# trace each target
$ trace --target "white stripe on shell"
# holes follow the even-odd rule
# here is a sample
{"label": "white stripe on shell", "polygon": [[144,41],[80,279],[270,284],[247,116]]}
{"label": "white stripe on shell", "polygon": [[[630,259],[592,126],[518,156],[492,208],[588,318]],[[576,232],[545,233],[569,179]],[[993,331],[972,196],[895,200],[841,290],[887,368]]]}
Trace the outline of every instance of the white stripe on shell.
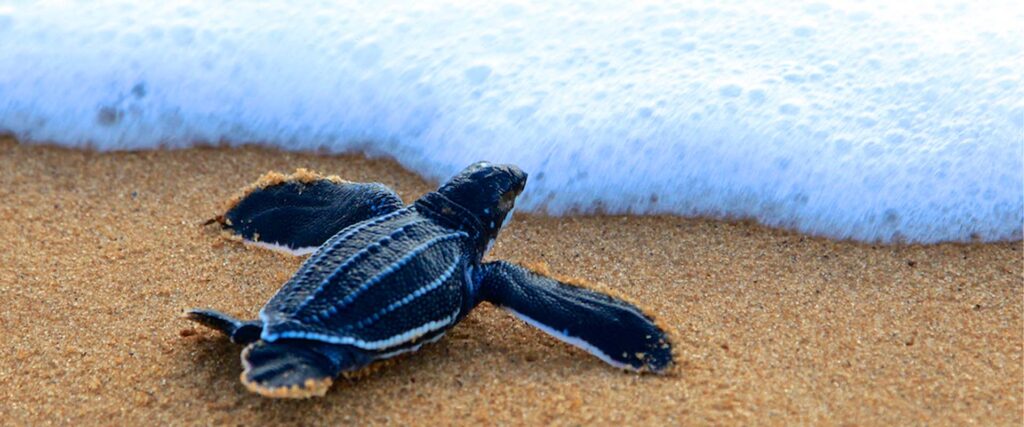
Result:
{"label": "white stripe on shell", "polygon": [[303,256],[308,255],[316,251],[319,247],[307,247],[293,248],[283,245],[258,241],[254,241],[243,239],[245,244],[279,252],[294,256]]}
{"label": "white stripe on shell", "polygon": [[313,340],[331,344],[348,345],[367,350],[383,350],[403,344],[426,334],[451,325],[457,317],[461,310],[457,309],[452,315],[439,320],[428,322],[406,331],[381,340],[367,341],[349,336],[335,336],[313,332],[297,331],[286,331],[276,334],[269,334],[265,328],[260,338],[269,343],[284,338]]}
{"label": "white stripe on shell", "polygon": [[501,306],[501,308],[511,313],[528,324],[538,329],[559,340],[582,349],[614,367],[634,371],[640,371],[631,365],[614,360],[610,356],[581,338],[571,336],[565,331],[558,331],[550,326],[541,323],[525,315],[505,306]]}
{"label": "white stripe on shell", "polygon": [[373,324],[383,316],[407,304],[429,292],[439,287],[452,276],[459,264],[459,260],[455,259],[449,268],[447,268],[437,279],[407,295],[401,299],[390,304],[388,306],[367,318],[355,323],[356,327],[364,327]]}
{"label": "white stripe on shell", "polygon": [[[368,279],[357,288],[348,294],[339,302],[331,305],[323,311],[315,315],[319,318],[332,315],[354,301],[361,294],[380,282],[383,278],[398,270],[409,262],[415,257],[429,249],[435,244],[454,239],[468,237],[468,234],[462,231],[435,237],[418,246],[401,258],[374,276]],[[323,288],[323,284],[317,291]],[[307,301],[312,300],[312,296]]]}
{"label": "white stripe on shell", "polygon": [[[442,332],[437,335],[421,342],[411,347],[397,350],[381,354],[375,356],[373,360],[381,360],[391,358],[406,353],[418,351],[423,345],[435,343],[441,339],[446,333]],[[248,361],[246,357],[246,353],[251,350],[248,348],[256,344],[254,343],[246,347],[241,354],[241,361],[243,366],[243,370],[247,372],[252,370],[252,366]]]}
{"label": "white stripe on shell", "polygon": [[385,359],[393,357],[401,354],[418,351],[423,345],[427,344],[431,344],[436,342],[442,338],[446,334],[443,332],[436,336],[426,340],[409,348],[401,349],[386,353],[378,355],[374,358],[377,360]]}

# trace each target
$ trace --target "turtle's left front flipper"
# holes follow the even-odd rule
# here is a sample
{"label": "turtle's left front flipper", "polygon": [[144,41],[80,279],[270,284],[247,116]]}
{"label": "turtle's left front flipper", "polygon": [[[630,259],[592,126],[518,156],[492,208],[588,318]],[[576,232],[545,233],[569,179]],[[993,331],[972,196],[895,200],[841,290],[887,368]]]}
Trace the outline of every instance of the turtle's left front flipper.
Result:
{"label": "turtle's left front flipper", "polygon": [[660,373],[666,371],[673,363],[671,344],[666,333],[651,318],[634,305],[600,292],[560,281],[517,265],[502,261],[485,263],[480,290],[481,298],[509,311],[521,319],[558,339],[581,348],[616,367]]}
{"label": "turtle's left front flipper", "polygon": [[336,233],[352,224],[393,212],[403,207],[403,203],[399,196],[383,184],[346,182],[337,177],[319,175],[304,169],[298,169],[294,174],[286,175],[273,172],[266,174],[244,190],[242,194],[231,201],[225,213],[216,219],[224,227],[248,241],[273,245],[298,254],[312,252]]}

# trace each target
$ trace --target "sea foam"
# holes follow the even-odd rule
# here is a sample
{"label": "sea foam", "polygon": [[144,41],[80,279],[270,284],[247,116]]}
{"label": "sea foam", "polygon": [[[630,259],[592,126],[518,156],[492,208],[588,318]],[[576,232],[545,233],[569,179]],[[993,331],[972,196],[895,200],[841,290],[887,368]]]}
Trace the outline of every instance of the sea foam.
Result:
{"label": "sea foam", "polygon": [[763,223],[836,238],[920,242],[1020,239],[1024,220],[1024,58],[1024,7],[1018,2],[918,2],[903,6],[884,1],[813,3],[748,1],[662,4],[613,1],[517,2],[317,2],[118,2],[105,0],[76,2],[0,2],[0,129],[24,140],[110,150],[189,147],[198,143],[260,143],[292,150],[323,150],[388,156],[431,179],[442,180],[477,159],[516,163],[531,174],[520,208],[557,214],[578,212],[661,213],[755,219]]}

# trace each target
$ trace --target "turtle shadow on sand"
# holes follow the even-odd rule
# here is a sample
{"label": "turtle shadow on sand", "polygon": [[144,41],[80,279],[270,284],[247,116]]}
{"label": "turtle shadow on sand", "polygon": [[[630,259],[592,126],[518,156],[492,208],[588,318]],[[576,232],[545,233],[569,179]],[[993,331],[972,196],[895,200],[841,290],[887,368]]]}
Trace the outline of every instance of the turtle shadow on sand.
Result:
{"label": "turtle shadow on sand", "polygon": [[[484,386],[496,377],[559,377],[569,366],[581,381],[608,373],[607,367],[595,359],[578,357],[581,351],[571,347],[551,346],[556,340],[531,336],[535,333],[514,324],[515,319],[501,319],[514,335],[487,333],[481,327],[486,321],[483,317],[506,317],[500,310],[487,309],[473,315],[453,330],[448,339],[424,347],[422,351],[403,355],[385,363],[370,367],[350,378],[342,378],[320,399],[265,399],[250,392],[237,380],[243,369],[239,359],[239,347],[224,336],[197,328],[183,329],[177,347],[177,372],[199,401],[207,403],[209,407],[219,411],[248,410],[286,416],[290,422],[306,420],[314,423],[321,413],[308,410],[323,403],[337,408],[356,407],[365,394],[386,391],[391,387],[412,382],[432,382],[441,387],[473,389]],[[447,376],[430,368],[440,363],[457,364],[457,368],[443,370],[457,373]],[[499,373],[486,366],[503,366]]]}
{"label": "turtle shadow on sand", "polygon": [[[247,390],[237,379],[243,370],[238,357],[238,346],[222,336],[199,330],[187,330],[189,335],[178,338],[175,375],[193,394],[196,402],[221,417],[234,418],[239,411],[257,413],[268,424],[291,424],[306,425],[327,423],[340,412],[358,419],[371,419],[378,409],[408,404],[400,401],[403,388],[427,384],[434,387],[447,387],[454,390],[482,388],[489,379],[489,370],[474,364],[471,357],[457,357],[463,353],[477,353],[463,348],[467,346],[480,346],[486,349],[489,345],[474,338],[467,338],[465,343],[458,340],[442,341],[426,347],[422,351],[397,357],[394,363],[388,362],[370,367],[352,378],[339,378],[335,384],[321,399],[266,399]],[[449,375],[429,369],[439,363],[458,363],[456,375]],[[462,374],[466,370],[476,372],[473,376]]]}
{"label": "turtle shadow on sand", "polygon": [[[309,411],[309,407],[321,405],[318,400],[300,399],[265,399],[248,391],[237,379],[243,370],[239,358],[239,347],[222,336],[204,331],[185,329],[188,335],[180,337],[176,360],[178,366],[175,370],[195,396],[197,401],[203,402],[210,410],[230,412],[237,410],[246,410],[278,414],[282,410],[289,420],[277,420],[292,422],[307,420],[314,423],[320,414],[316,411]],[[376,388],[374,384],[385,381],[386,371],[396,367],[389,366],[374,372],[369,372],[357,378],[341,379],[339,386],[331,389],[323,398],[331,405],[342,408],[357,404],[350,397],[355,386],[362,390]],[[293,411],[300,408],[307,409],[302,411]]]}
{"label": "turtle shadow on sand", "polygon": [[241,370],[237,359],[238,351],[237,346],[219,336],[203,331],[197,331],[193,329],[185,329],[189,334],[180,337],[176,359],[181,367],[179,372],[188,372],[199,400],[210,401],[222,399],[232,390],[237,389],[239,396],[248,395],[243,387],[238,387],[238,383],[235,379]]}

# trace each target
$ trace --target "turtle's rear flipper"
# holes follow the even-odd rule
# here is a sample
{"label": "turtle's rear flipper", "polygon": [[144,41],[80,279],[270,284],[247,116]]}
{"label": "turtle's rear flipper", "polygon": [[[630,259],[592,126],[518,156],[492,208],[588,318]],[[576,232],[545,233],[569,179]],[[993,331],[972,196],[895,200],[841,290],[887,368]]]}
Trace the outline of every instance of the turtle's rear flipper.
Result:
{"label": "turtle's rear flipper", "polygon": [[240,379],[248,389],[266,397],[287,398],[305,398],[324,395],[330,387],[334,379],[342,370],[365,364],[358,354],[350,351],[345,347],[311,341],[295,340],[281,340],[270,343],[261,340],[250,345],[242,352],[243,372]]}
{"label": "turtle's rear flipper", "polygon": [[299,255],[312,252],[336,233],[352,224],[390,213],[403,207],[403,202],[390,188],[378,183],[356,183],[344,181],[337,177],[325,177],[300,168],[295,174],[287,175],[271,172],[263,176],[231,201],[225,213],[215,219],[224,227],[248,241]]}
{"label": "turtle's rear flipper", "polygon": [[240,344],[247,344],[258,340],[262,331],[262,323],[255,321],[242,321],[233,317],[214,310],[202,309],[192,309],[185,312],[186,318],[210,328],[218,330],[229,337],[233,343]]}
{"label": "turtle's rear flipper", "polygon": [[526,322],[559,339],[582,349],[617,367],[640,371],[663,372],[673,364],[672,348],[667,335],[651,318],[634,305],[602,293],[554,279],[507,262],[499,261],[485,264],[480,292],[481,298],[509,311]]}

